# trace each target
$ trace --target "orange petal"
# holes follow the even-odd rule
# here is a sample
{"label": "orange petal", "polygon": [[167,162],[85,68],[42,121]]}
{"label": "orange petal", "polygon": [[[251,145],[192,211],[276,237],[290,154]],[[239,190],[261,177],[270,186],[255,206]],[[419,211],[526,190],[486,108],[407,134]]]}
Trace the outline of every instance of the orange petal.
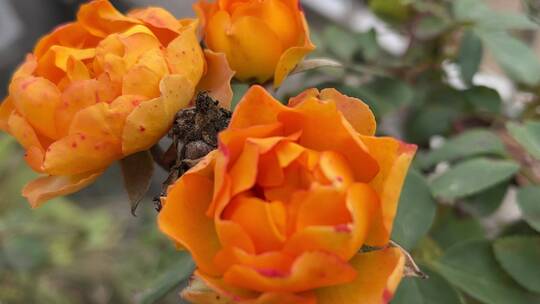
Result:
{"label": "orange petal", "polygon": [[33,52],[36,57],[40,58],[54,45],[77,48],[81,48],[92,47],[96,45],[98,41],[98,38],[92,35],[87,31],[84,28],[80,23],[72,22],[57,27],[50,33],[41,38],[36,45]]}
{"label": "orange petal", "polygon": [[62,137],[68,134],[70,126],[74,116],[81,110],[85,108],[100,102],[98,93],[99,87],[98,81],[93,79],[84,80],[74,81],[66,87],[62,93],[61,99],[62,101],[56,111],[56,127]]}
{"label": "orange petal", "polygon": [[93,35],[100,37],[105,37],[109,34],[123,31],[135,24],[141,23],[140,21],[134,18],[126,17],[113,7],[113,5],[107,0],[94,0],[81,6],[77,14],[77,19],[84,28]]}
{"label": "orange petal", "polygon": [[321,287],[343,284],[352,281],[356,276],[356,271],[345,262],[333,255],[321,252],[305,252],[296,259],[289,273],[280,273],[273,271],[265,271],[265,269],[255,269],[247,266],[235,265],[230,268],[224,275],[224,281],[229,284],[243,288],[260,291],[281,292],[298,292],[305,291]]}
{"label": "orange petal", "polygon": [[67,61],[66,68],[66,74],[70,81],[73,81],[86,80],[90,79],[90,72],[85,64],[80,60],[72,56],[70,56]]}
{"label": "orange petal", "polygon": [[122,150],[124,155],[128,155],[138,151],[146,150],[159,141],[169,129],[177,112],[188,105],[194,94],[194,87],[191,81],[180,75],[170,75],[163,78],[160,84],[161,97],[141,103],[127,118],[124,129],[122,139]]}
{"label": "orange petal", "polygon": [[26,149],[25,160],[32,169],[38,172],[42,172],[42,167],[44,156],[44,149],[39,139],[34,130],[25,119],[15,112],[12,112],[7,123],[7,131],[18,140],[19,143]]}
{"label": "orange petal", "polygon": [[297,293],[299,294],[289,293],[270,292],[261,294],[242,289],[233,287],[226,284],[222,279],[210,277],[201,273],[197,270],[188,287],[181,292],[181,297],[193,304],[231,304],[235,303],[246,304],[316,304],[316,296],[311,292]]}
{"label": "orange petal", "polygon": [[141,65],[136,65],[124,74],[122,85],[122,95],[135,95],[146,96],[147,99],[156,98],[160,96],[159,84],[161,80],[160,76],[153,71],[149,68],[145,66]]}
{"label": "orange petal", "polygon": [[249,16],[240,17],[232,22],[229,15],[225,11],[220,11],[208,20],[206,41],[210,49],[218,52],[222,52],[226,54],[230,65],[236,72],[236,77],[244,82],[255,77],[259,83],[263,83],[268,80],[273,76],[280,57],[283,51],[282,43],[279,38],[265,22],[257,18]]}
{"label": "orange petal", "polygon": [[12,78],[15,79],[21,77],[27,77],[32,75],[36,69],[37,68],[38,62],[36,56],[32,54],[28,54],[25,58],[25,60],[17,69],[14,73]]}
{"label": "orange petal", "polygon": [[280,113],[278,120],[285,126],[285,133],[292,133],[301,130],[302,134],[298,142],[301,146],[318,151],[332,150],[338,152],[344,156],[353,172],[356,181],[367,182],[374,178],[378,171],[378,166],[376,161],[369,153],[367,148],[359,139],[356,132],[349,124],[345,122],[342,116],[333,103],[321,103],[314,98],[309,98],[290,111]]}
{"label": "orange petal", "polygon": [[285,239],[282,231],[280,231],[279,226],[284,226],[284,212],[281,214],[272,212],[273,204],[281,204],[278,202],[267,202],[254,197],[247,197],[240,195],[233,199],[224,211],[222,217],[225,220],[230,220],[240,225],[250,236],[253,241],[257,253],[280,249]]}
{"label": "orange petal", "polygon": [[217,219],[215,223],[217,232],[221,243],[223,247],[232,248],[237,248],[242,250],[248,253],[253,254],[256,252],[254,243],[252,239],[249,234],[245,231],[241,225],[232,221],[228,220]]}
{"label": "orange petal", "polygon": [[228,109],[230,109],[233,93],[231,85],[231,81],[235,73],[229,66],[225,54],[221,53],[215,53],[207,49],[204,51],[207,67],[205,75],[198,84],[197,91],[208,91],[208,94],[213,98],[219,101],[221,107]]}
{"label": "orange petal", "polygon": [[339,153],[332,151],[325,151],[321,153],[319,165],[321,170],[324,174],[327,179],[332,182],[333,185],[338,188],[342,188],[347,187],[354,182],[354,174],[349,167],[346,159]]}
{"label": "orange petal", "polygon": [[168,45],[178,34],[181,25],[175,17],[171,13],[164,9],[159,7],[147,7],[149,8],[137,9],[129,12],[128,16],[135,18],[141,21],[154,32],[163,45]]}
{"label": "orange petal", "polygon": [[232,182],[231,197],[239,193],[250,189],[254,185],[257,178],[257,165],[259,161],[259,147],[255,144],[249,142],[245,142],[244,148],[236,161],[232,165],[232,167],[229,172]]}
{"label": "orange petal", "polygon": [[296,231],[300,231],[306,227],[311,226],[334,226],[351,222],[351,216],[346,207],[344,193],[331,187],[316,187],[307,192],[307,195],[303,197],[303,201],[300,204],[298,212],[296,216]]}
{"label": "orange petal", "polygon": [[22,191],[22,195],[27,198],[32,208],[36,208],[42,205],[43,203],[56,197],[67,195],[76,192],[94,182],[96,178],[100,176],[103,172],[98,172],[96,173],[87,173],[78,175],[66,176],[48,176],[39,178],[27,184]]}
{"label": "orange petal", "polygon": [[14,79],[10,85],[10,95],[18,112],[40,133],[52,139],[58,138],[58,134],[55,123],[55,118],[56,108],[59,106],[61,97],[60,93],[56,86],[47,79],[29,76]]}
{"label": "orange petal", "polygon": [[380,168],[380,172],[370,184],[380,197],[381,211],[380,215],[375,218],[374,226],[369,236],[368,244],[374,246],[383,246],[387,244],[392,231],[393,221],[397,211],[399,198],[403,184],[405,178],[411,161],[416,151],[416,146],[403,143],[393,138],[361,136],[361,140],[368,146],[371,155],[376,158]]}
{"label": "orange petal", "polygon": [[184,76],[191,81],[194,86],[199,82],[204,72],[204,54],[201,48],[196,34],[197,24],[195,23],[186,27],[182,30],[181,34],[168,45],[166,49],[166,58],[169,65],[170,71],[173,74],[179,74]]}
{"label": "orange petal", "polygon": [[359,99],[346,96],[334,89],[325,89],[320,92],[316,89],[308,89],[297,96],[290,99],[289,102],[289,106],[296,107],[309,98],[317,98],[322,102],[331,103],[335,103],[337,108],[358,133],[371,136],[375,134],[376,126],[375,118],[368,105]]}
{"label": "orange petal", "polygon": [[221,246],[214,227],[214,222],[212,218],[206,216],[205,212],[209,205],[212,199],[213,187],[213,183],[210,177],[213,165],[213,161],[206,163],[206,167],[198,168],[198,171],[190,171],[183,175],[171,188],[163,208],[158,217],[158,222],[160,230],[174,240],[189,250],[199,268],[205,273],[212,275],[219,275],[219,271],[212,262],[215,255],[220,250]]}
{"label": "orange petal", "polygon": [[303,30],[303,41],[300,45],[289,48],[282,54],[277,65],[275,69],[274,76],[274,87],[279,87],[288,75],[304,57],[315,49],[315,45],[311,41],[310,39],[308,26],[303,13],[301,11],[301,22]]}
{"label": "orange petal", "polygon": [[44,163],[44,171],[52,175],[76,175],[88,172],[92,172],[104,169],[114,161],[120,159],[121,157],[119,144],[107,138],[96,137],[85,134],[71,134],[51,144],[47,150]]}
{"label": "orange petal", "polygon": [[[289,109],[271,96],[262,86],[254,85],[247,91],[238,104],[233,114],[230,124],[230,128],[244,128],[255,125],[275,123],[279,114],[282,112],[289,111]],[[253,113],[257,113],[257,115],[253,115]]]}
{"label": "orange petal", "polygon": [[222,249],[218,254],[217,254],[214,261],[224,272],[233,265],[238,264],[263,269],[275,269],[279,271],[285,272],[289,270],[294,260],[291,256],[287,255],[282,252],[278,251],[267,252],[260,254],[250,254],[240,249],[232,247]]}
{"label": "orange petal", "polygon": [[379,250],[366,253],[358,253],[349,263],[358,271],[358,275],[355,280],[349,283],[341,285],[324,288],[316,290],[318,304],[347,304],[351,303],[376,304],[389,303],[403,275],[404,261],[404,257],[400,250],[396,248],[386,248],[388,249]]}
{"label": "orange petal", "polygon": [[7,131],[8,125],[8,120],[12,112],[15,108],[14,104],[11,98],[8,95],[3,101],[0,105],[0,130]]}

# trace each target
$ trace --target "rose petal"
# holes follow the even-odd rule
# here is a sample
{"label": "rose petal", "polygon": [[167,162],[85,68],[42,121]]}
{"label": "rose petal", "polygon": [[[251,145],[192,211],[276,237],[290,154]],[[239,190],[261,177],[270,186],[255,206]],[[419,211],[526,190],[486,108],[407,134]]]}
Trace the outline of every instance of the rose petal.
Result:
{"label": "rose petal", "polygon": [[404,262],[405,260],[403,255],[398,248],[388,248],[386,249],[357,254],[349,263],[358,271],[358,275],[355,280],[349,283],[341,285],[324,288],[316,290],[318,304],[347,304],[351,303],[374,304],[389,303],[403,275]]}
{"label": "rose petal", "polygon": [[11,98],[9,96],[4,99],[0,105],[0,130],[6,131],[7,132],[9,118],[12,112],[15,108],[14,104]]}
{"label": "rose petal", "polygon": [[319,252],[306,252],[297,258],[292,267],[290,273],[285,273],[265,272],[264,269],[255,269],[250,267],[239,265],[232,266],[224,275],[224,281],[229,284],[243,288],[260,291],[279,292],[298,292],[305,291],[321,287],[343,284],[352,281],[356,276],[356,271],[350,266],[336,256],[330,254]]}
{"label": "rose petal", "polygon": [[213,153],[207,157],[206,166],[197,168],[197,170],[188,172],[181,177],[170,190],[165,203],[158,217],[158,223],[161,231],[189,250],[198,266],[203,272],[212,275],[218,275],[219,271],[212,262],[215,255],[220,250],[221,246],[214,227],[214,222],[212,218],[206,216],[205,212],[209,205],[212,199],[213,185],[211,178],[212,167],[214,163],[213,158]]}
{"label": "rose petal", "polygon": [[149,8],[137,9],[129,12],[128,16],[135,18],[143,22],[148,27],[152,30],[160,40],[163,45],[168,45],[178,34],[181,25],[175,17],[171,13],[164,9],[159,7],[147,7]]}
{"label": "rose petal", "polygon": [[[255,125],[268,124],[277,122],[277,117],[279,113],[291,110],[272,97],[262,86],[254,85],[247,91],[238,104],[232,117],[230,124],[230,128],[244,128]],[[257,115],[253,115],[253,113],[257,113]]]}
{"label": "rose petal", "polygon": [[162,79],[160,85],[161,97],[141,103],[127,118],[122,137],[122,150],[124,155],[128,155],[138,151],[146,150],[156,143],[169,129],[173,121],[175,114],[182,108],[187,106],[194,93],[194,87],[191,81],[180,75],[169,75]]}
{"label": "rose petal", "polygon": [[48,176],[39,178],[27,184],[22,191],[22,195],[27,198],[32,208],[36,208],[40,206],[45,202],[53,198],[73,193],[87,186],[96,180],[102,173],[101,171],[96,173],[88,173],[70,176]]}
{"label": "rose petal", "polygon": [[274,87],[279,87],[287,76],[306,55],[311,52],[315,49],[315,45],[311,42],[309,32],[308,26],[303,13],[301,11],[301,22],[304,34],[303,43],[298,46],[295,46],[288,49],[282,54],[275,69],[274,76]]}
{"label": "rose petal", "polygon": [[229,66],[225,54],[212,52],[211,50],[206,49],[204,52],[207,66],[206,73],[198,84],[197,91],[208,91],[209,96],[219,101],[221,107],[228,109],[230,109],[233,93],[231,85],[231,81],[235,73]]}
{"label": "rose petal", "polygon": [[125,16],[115,9],[111,3],[107,0],[96,0],[82,5],[81,6],[77,14],[77,19],[84,28],[93,35],[100,37],[106,37],[108,34],[120,32],[136,24],[142,23],[139,20]]}
{"label": "rose petal", "polygon": [[368,244],[374,246],[383,246],[387,244],[392,230],[393,223],[397,210],[400,193],[410,164],[416,150],[416,146],[403,143],[395,139],[387,137],[377,137],[361,136],[362,141],[367,145],[370,151],[371,155],[375,157],[380,167],[380,173],[369,183],[378,194],[381,206],[380,215],[376,216],[374,226],[369,236]]}
{"label": "rose petal", "polygon": [[55,123],[55,112],[60,103],[60,93],[56,86],[48,80],[44,78],[28,76],[30,77],[22,77],[14,79],[10,85],[10,95],[17,110],[38,132],[52,139],[58,138],[58,134]]}
{"label": "rose petal", "polygon": [[196,35],[197,23],[193,23],[183,29],[180,35],[169,44],[166,49],[166,57],[171,73],[176,74],[184,75],[187,79],[191,81],[194,87],[199,82],[204,72],[204,54],[201,49]]}

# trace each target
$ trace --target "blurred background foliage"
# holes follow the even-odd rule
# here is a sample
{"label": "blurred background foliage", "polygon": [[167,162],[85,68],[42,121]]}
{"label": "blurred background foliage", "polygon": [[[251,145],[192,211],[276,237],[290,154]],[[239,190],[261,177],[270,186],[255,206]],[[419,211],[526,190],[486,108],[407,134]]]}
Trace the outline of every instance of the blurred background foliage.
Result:
{"label": "blurred background foliage", "polygon": [[[379,121],[379,134],[395,136],[419,146],[419,151],[404,187],[392,238],[411,252],[430,279],[406,278],[391,303],[477,304],[540,303],[540,114],[540,1],[457,0],[451,1],[409,0],[330,1],[302,0],[311,26],[313,39],[318,47],[312,58],[327,57],[343,63],[344,68],[324,68],[293,76],[276,94],[285,100],[308,87],[335,87],[349,95],[361,98],[372,107]],[[193,266],[188,256],[175,250],[157,230],[150,196],[141,206],[136,217],[130,215],[127,198],[123,192],[118,168],[111,168],[105,177],[91,187],[73,196],[48,203],[45,207],[32,211],[19,194],[21,187],[34,174],[23,164],[20,147],[3,134],[0,144],[0,303],[178,303],[178,287],[188,277]],[[55,25],[73,17],[78,1],[2,0],[0,13],[19,15],[19,30],[8,40],[9,26],[0,35],[0,65],[3,89],[14,66],[32,46],[38,36]],[[190,14],[190,1],[138,1],[112,1],[123,9],[142,4],[163,4],[180,16]],[[156,195],[165,173],[159,172],[150,193]],[[235,84],[235,101],[246,91],[247,85]]]}

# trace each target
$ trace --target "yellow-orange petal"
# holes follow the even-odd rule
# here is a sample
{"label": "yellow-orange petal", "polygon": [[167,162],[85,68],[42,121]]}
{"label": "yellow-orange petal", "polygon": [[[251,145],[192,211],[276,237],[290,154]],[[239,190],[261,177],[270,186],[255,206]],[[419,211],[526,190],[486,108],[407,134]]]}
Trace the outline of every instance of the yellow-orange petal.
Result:
{"label": "yellow-orange petal", "polygon": [[294,258],[280,251],[272,251],[259,254],[250,254],[236,247],[228,247],[220,251],[216,256],[214,260],[217,266],[218,265],[224,273],[229,267],[235,264],[239,264],[262,269],[275,269],[284,272],[288,271],[294,261]]}
{"label": "yellow-orange petal", "polygon": [[66,75],[69,79],[69,80],[73,82],[74,81],[86,80],[90,79],[90,72],[87,66],[79,59],[74,58],[76,57],[70,56],[67,61],[66,68]]}
{"label": "yellow-orange petal", "polygon": [[15,137],[22,147],[26,149],[33,147],[37,147],[43,151],[42,145],[36,133],[32,127],[21,115],[16,112],[12,112],[8,119],[7,124],[7,129],[10,134]]}
{"label": "yellow-orange petal", "polygon": [[229,15],[223,11],[219,11],[209,20],[206,41],[210,49],[218,52],[222,52],[226,54],[230,65],[236,72],[236,77],[242,81],[246,81],[254,78],[260,83],[264,83],[274,75],[275,68],[283,51],[283,46],[278,36],[263,21],[251,16],[245,16],[231,22]]}
{"label": "yellow-orange petal", "polygon": [[316,290],[317,298],[317,304],[347,304],[351,303],[374,304],[384,304],[389,303],[403,275],[404,261],[404,257],[400,250],[396,248],[386,248],[388,249],[379,250],[366,253],[358,253],[349,263],[358,271],[358,275],[355,280],[349,283],[341,285],[324,288]]}
{"label": "yellow-orange petal", "polygon": [[153,71],[149,68],[143,65],[136,65],[129,70],[123,75],[122,88],[122,95],[137,95],[144,96],[148,99],[156,98],[160,96],[159,84],[161,79],[160,76]]}
{"label": "yellow-orange petal", "polygon": [[214,154],[210,154],[207,158],[206,166],[197,168],[197,170],[186,172],[171,188],[163,208],[158,217],[158,222],[160,230],[174,240],[189,250],[198,266],[203,272],[213,276],[221,274],[213,262],[214,257],[220,249],[221,246],[214,227],[214,222],[212,218],[206,216],[205,212],[209,205],[212,199],[213,187],[213,183],[209,176],[212,171]]}
{"label": "yellow-orange petal", "polygon": [[148,8],[136,9],[129,12],[128,16],[135,18],[141,21],[154,32],[163,45],[168,45],[178,34],[181,25],[179,22],[171,13],[164,9],[159,7],[146,7]]}
{"label": "yellow-orange petal", "polygon": [[33,52],[35,56],[39,58],[43,56],[51,47],[55,45],[67,47],[74,47],[81,48],[92,47],[98,42],[98,38],[92,35],[87,31],[84,28],[79,22],[71,22],[57,27],[50,33],[41,38],[36,45]]}
{"label": "yellow-orange petal", "polygon": [[274,74],[274,87],[279,87],[288,75],[297,65],[304,57],[315,49],[315,45],[311,41],[310,39],[308,26],[303,13],[301,13],[301,22],[304,34],[303,41],[300,45],[291,47],[286,50],[281,56],[276,66]]}
{"label": "yellow-orange petal", "polygon": [[170,71],[173,74],[179,74],[184,76],[191,81],[194,86],[199,82],[204,72],[204,54],[200,46],[196,33],[197,23],[193,22],[192,24],[183,28],[179,36],[168,45],[165,52]]}
{"label": "yellow-orange petal", "polygon": [[98,90],[99,90],[99,82],[94,79],[88,79],[86,80],[80,80],[71,82],[62,92],[60,105],[56,108],[56,117],[55,121],[56,127],[60,135],[64,136],[68,134],[70,126],[74,116],[80,111],[85,108],[100,102]]}
{"label": "yellow-orange petal", "polygon": [[161,80],[160,87],[161,97],[151,100],[142,103],[129,114],[125,124],[122,139],[122,151],[124,155],[128,155],[138,151],[146,150],[159,141],[163,135],[167,132],[171,125],[174,117],[177,112],[188,105],[194,93],[194,84],[182,75],[169,75]]}
{"label": "yellow-orange petal", "polygon": [[219,101],[220,106],[227,109],[230,109],[233,93],[231,85],[231,81],[235,73],[230,67],[227,61],[225,54],[221,53],[216,53],[210,50],[204,50],[207,68],[205,74],[199,83],[196,91],[207,91],[211,97]]}
{"label": "yellow-orange petal", "polygon": [[305,252],[296,259],[289,273],[281,273],[273,270],[257,269],[250,267],[238,265],[232,266],[224,275],[224,281],[229,284],[239,287],[258,291],[281,292],[298,292],[305,291],[321,287],[343,284],[354,280],[357,274],[355,270],[346,262],[331,254],[320,252]]}
{"label": "yellow-orange petal", "polygon": [[36,55],[32,54],[28,54],[25,58],[25,60],[17,69],[14,73],[12,78],[15,79],[21,77],[27,77],[32,75],[36,69],[38,64],[37,57]]}
{"label": "yellow-orange petal", "polygon": [[87,186],[96,180],[103,172],[95,172],[93,173],[87,173],[78,175],[66,176],[48,176],[39,178],[27,184],[22,191],[22,195],[27,198],[32,208],[36,208],[40,206],[45,202],[53,198],[73,193]]}
{"label": "yellow-orange petal", "polygon": [[7,131],[9,118],[12,112],[15,108],[14,104],[11,98],[9,96],[4,99],[0,105],[0,130]]}
{"label": "yellow-orange petal", "polygon": [[56,108],[59,106],[61,94],[55,85],[45,78],[28,76],[17,78],[13,80],[9,87],[10,95],[18,112],[39,132],[45,136],[54,139],[58,138],[58,134],[55,123]]}
{"label": "yellow-orange petal", "polygon": [[93,35],[99,37],[106,37],[108,34],[120,32],[136,24],[142,23],[140,21],[134,18],[126,17],[117,10],[114,7],[108,0],[94,0],[81,6],[77,14],[77,19],[84,28],[86,30]]}
{"label": "yellow-orange petal", "polygon": [[361,136],[361,139],[369,149],[371,155],[376,158],[380,168],[378,175],[369,183],[378,194],[381,206],[379,215],[374,217],[374,225],[367,241],[369,245],[376,246],[383,246],[388,243],[392,229],[393,223],[397,210],[399,198],[401,191],[409,166],[416,151],[416,146],[404,143],[393,138],[385,137],[379,137]]}
{"label": "yellow-orange petal", "polygon": [[52,175],[76,175],[88,172],[100,171],[109,166],[112,162],[121,158],[120,147],[118,143],[113,141],[109,138],[103,138],[79,133],[77,134],[71,134],[60,139],[51,144],[46,151],[44,165],[44,171]]}

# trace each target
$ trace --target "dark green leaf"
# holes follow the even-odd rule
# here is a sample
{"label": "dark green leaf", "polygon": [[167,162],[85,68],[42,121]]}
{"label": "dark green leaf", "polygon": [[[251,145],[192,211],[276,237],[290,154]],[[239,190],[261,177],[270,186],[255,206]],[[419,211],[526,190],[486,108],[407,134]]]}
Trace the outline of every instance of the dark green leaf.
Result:
{"label": "dark green leaf", "polygon": [[491,9],[484,1],[472,0],[455,0],[453,6],[454,15],[459,21],[466,22],[474,22],[476,26],[485,30],[494,31],[498,31],[514,29],[536,29],[539,27],[535,23],[528,19],[526,15],[503,13]]}
{"label": "dark green leaf", "polygon": [[479,37],[471,30],[466,30],[463,35],[459,52],[457,62],[460,68],[462,78],[465,83],[468,84],[472,83],[473,77],[477,72],[481,62],[483,52],[482,43]]}
{"label": "dark green leaf", "polygon": [[490,188],[485,191],[479,193],[466,198],[466,199],[460,206],[469,213],[475,216],[480,217],[488,216],[497,210],[500,206],[508,190],[509,184],[508,182],[505,182]]}
{"label": "dark green leaf", "polygon": [[502,100],[498,92],[494,89],[483,86],[475,86],[464,91],[465,98],[469,104],[471,104],[476,111],[481,112],[486,112],[495,114],[499,114],[502,104]]}
{"label": "dark green leaf", "polygon": [[538,303],[540,300],[540,296],[529,293],[514,282],[499,266],[493,255],[491,244],[486,241],[470,241],[457,244],[446,251],[442,258],[431,264],[437,272],[447,279],[451,283],[459,288],[471,296],[487,304],[525,304]]}
{"label": "dark green leaf", "polygon": [[484,155],[506,155],[505,146],[497,135],[486,129],[472,129],[450,139],[439,148],[431,151],[424,155],[419,161],[423,168],[429,168],[443,161],[453,161],[473,156]]}
{"label": "dark green leaf", "polygon": [[540,232],[540,186],[530,186],[523,188],[519,189],[517,196],[518,203],[523,215],[524,220],[532,227]]}
{"label": "dark green leaf", "polygon": [[412,250],[416,245],[420,239],[426,235],[434,219],[436,208],[436,203],[433,198],[429,188],[424,178],[418,172],[411,170],[406,179],[403,190],[401,194],[397,215],[395,219],[393,228],[392,239],[408,250]]}
{"label": "dark green leaf", "polygon": [[481,38],[485,45],[491,52],[502,69],[507,73],[509,77],[518,82],[527,85],[534,86],[540,83],[540,62],[537,55],[531,48],[521,41],[504,32],[476,31]]}
{"label": "dark green leaf", "polygon": [[433,104],[420,109],[414,113],[408,121],[407,130],[408,140],[417,143],[427,143],[431,137],[435,135],[445,135],[449,133],[452,126],[452,122],[459,114],[459,110],[458,110],[450,104],[445,105]]}
{"label": "dark green leaf", "polygon": [[391,303],[395,304],[464,304],[463,300],[456,290],[443,278],[435,272],[431,271],[424,265],[420,264],[421,269],[430,277],[428,279],[410,278],[406,278],[401,282]]}
{"label": "dark green leaf", "polygon": [[441,249],[446,249],[458,243],[469,240],[485,239],[485,233],[483,228],[478,220],[473,218],[461,218],[455,215],[453,210],[449,210],[445,213],[441,213],[430,234],[435,241],[439,245]]}
{"label": "dark green leaf", "polygon": [[427,15],[422,17],[418,23],[414,31],[416,38],[425,40],[434,38],[441,34],[449,28],[451,24],[446,20],[442,18],[432,15]]}
{"label": "dark green leaf", "polygon": [[136,209],[150,187],[154,166],[152,157],[149,151],[142,151],[129,156],[120,161],[124,183],[131,205],[131,211],[134,215]]}
{"label": "dark green leaf", "polygon": [[494,244],[494,252],[497,260],[508,274],[522,286],[533,292],[540,293],[540,237],[520,236],[513,236],[497,240]]}
{"label": "dark green leaf", "polygon": [[477,158],[465,161],[458,164],[451,168],[447,171],[433,180],[431,187],[435,196],[450,200],[467,196],[478,193],[510,178],[519,171],[520,165],[513,161],[497,160],[493,160],[485,158]]}
{"label": "dark green leaf", "polygon": [[395,22],[404,22],[410,15],[410,7],[402,0],[369,0],[369,8],[379,17],[386,21],[394,23]]}
{"label": "dark green leaf", "polygon": [[528,153],[540,161],[540,121],[529,121],[522,125],[515,123],[511,122],[506,125],[508,130],[514,139],[519,143],[526,149]]}
{"label": "dark green leaf", "polygon": [[328,26],[324,31],[322,35],[325,44],[331,53],[335,55],[340,59],[346,62],[351,61],[354,54],[359,48],[359,44],[357,39],[355,39],[354,34],[336,26]]}
{"label": "dark green leaf", "polygon": [[190,256],[187,252],[183,252],[175,263],[169,267],[169,269],[153,282],[150,287],[137,296],[136,297],[135,303],[140,304],[147,304],[156,303],[174,289],[180,287],[181,283],[187,279],[192,273],[195,267],[193,262]]}

